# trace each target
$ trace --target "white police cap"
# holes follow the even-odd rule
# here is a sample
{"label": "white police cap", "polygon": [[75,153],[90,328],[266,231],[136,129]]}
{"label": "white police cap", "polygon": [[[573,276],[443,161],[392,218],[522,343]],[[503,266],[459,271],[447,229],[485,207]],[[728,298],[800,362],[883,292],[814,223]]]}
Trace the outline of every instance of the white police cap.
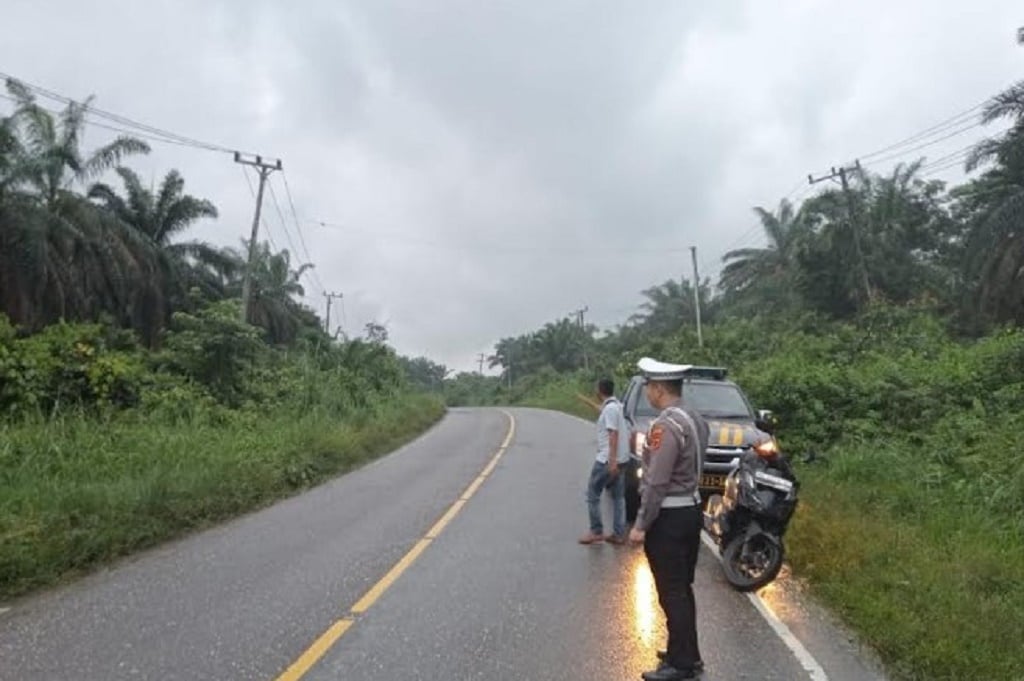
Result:
{"label": "white police cap", "polygon": [[679,380],[683,379],[686,375],[693,367],[693,365],[674,364],[659,361],[649,357],[643,357],[637,363],[638,368],[645,378],[652,380],[662,380],[666,381]]}

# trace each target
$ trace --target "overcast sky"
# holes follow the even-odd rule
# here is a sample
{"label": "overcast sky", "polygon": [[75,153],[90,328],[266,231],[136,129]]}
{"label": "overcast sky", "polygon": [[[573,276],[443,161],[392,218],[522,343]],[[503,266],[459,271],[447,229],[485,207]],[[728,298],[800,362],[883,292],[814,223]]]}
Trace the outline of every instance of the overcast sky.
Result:
{"label": "overcast sky", "polygon": [[[697,246],[703,275],[715,275],[726,249],[763,243],[750,209],[806,192],[806,176],[887,146],[969,108],[1024,76],[1024,48],[1014,41],[1024,13],[1020,0],[779,1],[726,2],[554,0],[544,1],[228,0],[4,0],[0,16],[0,71],[72,97],[97,96],[95,106],[195,138],[282,159],[306,243],[322,286],[345,295],[331,322],[356,336],[371,319],[387,324],[394,347],[404,354],[428,356],[458,370],[476,369],[476,353],[489,351],[499,338],[529,331],[587,305],[587,320],[605,328],[624,321],[641,301],[642,288],[691,273],[689,246]],[[198,224],[188,236],[233,246],[248,232],[254,203],[240,167],[224,154],[154,143],[151,156],[131,163],[149,179],[176,167],[184,174],[188,191],[219,206],[221,219]],[[993,130],[977,128],[910,155],[938,158]],[[280,219],[269,199],[264,209],[270,236],[278,247],[290,247]],[[323,315],[323,292],[310,277],[306,297]],[[271,183],[287,215],[282,177],[275,175]],[[93,128],[86,144],[104,142],[106,132]],[[291,240],[302,250],[288,213]]]}

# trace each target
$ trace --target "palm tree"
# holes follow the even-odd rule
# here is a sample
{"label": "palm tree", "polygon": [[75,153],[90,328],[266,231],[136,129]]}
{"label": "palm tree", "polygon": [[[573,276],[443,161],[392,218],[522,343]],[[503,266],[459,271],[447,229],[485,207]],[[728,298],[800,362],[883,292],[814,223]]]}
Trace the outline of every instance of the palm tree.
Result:
{"label": "palm tree", "polygon": [[201,218],[216,218],[218,214],[214,205],[207,200],[183,194],[184,180],[176,170],[168,172],[161,184],[159,192],[155,195],[144,187],[136,173],[126,167],[118,167],[116,171],[124,183],[127,198],[123,198],[107,185],[99,182],[90,188],[88,196],[97,200],[120,219],[162,246],[169,245],[172,236],[181,233]]}
{"label": "palm tree", "polygon": [[1024,322],[1024,80],[993,97],[984,108],[981,120],[986,124],[1005,118],[1013,120],[1012,127],[1003,135],[982,140],[972,151],[966,162],[966,171],[971,172],[985,165],[992,165],[991,169],[957,192],[973,214],[972,225],[968,240],[966,265],[968,276],[977,281],[977,302],[982,314],[994,320]]}
{"label": "palm tree", "polygon": [[[130,155],[149,152],[150,148],[146,142],[130,136],[121,136],[87,155],[83,154],[80,146],[86,121],[85,117],[93,98],[87,98],[84,103],[70,102],[59,115],[59,121],[47,110],[38,105],[30,90],[16,80],[7,79],[7,90],[17,103],[12,122],[22,137],[23,153],[19,159],[22,183],[28,185],[53,214],[60,213],[62,199],[67,198],[75,184],[93,179],[119,163],[121,159]],[[77,195],[70,195],[71,200],[77,200]]]}
{"label": "palm tree", "polygon": [[584,353],[589,342],[592,329],[583,327],[567,318],[554,322],[550,322],[532,335],[528,351],[538,366],[549,366],[558,372],[571,371],[582,367],[584,362]]}
{"label": "palm tree", "polygon": [[[693,283],[684,278],[680,280],[671,279],[640,292],[646,299],[639,307],[639,311],[629,318],[629,323],[657,335],[673,332],[696,319]],[[706,323],[713,315],[713,310],[709,309],[711,291],[709,282],[705,281],[700,287],[699,292],[702,308],[702,317]]]}
{"label": "palm tree", "polygon": [[804,203],[800,210],[804,230],[795,249],[795,280],[804,304],[833,317],[850,317],[873,301],[884,300],[901,304],[920,297],[945,300],[955,285],[945,262],[959,236],[957,227],[944,203],[942,182],[925,181],[919,177],[922,160],[914,163],[897,165],[890,175],[881,176],[862,171],[855,173],[848,190],[833,189],[822,193]]}
{"label": "palm tree", "polygon": [[753,294],[762,301],[787,305],[795,301],[798,250],[808,231],[803,212],[796,209],[787,199],[783,199],[774,214],[761,207],[754,208],[768,242],[764,248],[743,248],[729,251],[722,258],[727,263],[721,274],[720,287],[734,294]]}
{"label": "palm tree", "polygon": [[0,253],[0,308],[17,323],[34,328],[61,318],[94,319],[105,313],[124,323],[131,323],[141,293],[157,270],[148,244],[73,192],[75,185],[96,176],[128,154],[149,151],[145,142],[124,136],[87,155],[80,148],[88,104],[69,103],[57,117],[36,104],[32,94],[17,81],[7,80],[7,89],[17,103],[14,113],[0,124]]}
{"label": "palm tree", "polygon": [[168,278],[167,285],[174,299],[173,307],[184,307],[184,292],[197,286],[207,299],[223,297],[225,280],[234,274],[236,261],[222,250],[196,240],[172,243],[171,239],[188,229],[193,223],[203,218],[217,218],[217,208],[209,201],[184,194],[184,180],[176,170],[169,171],[156,194],[145,188],[135,172],[121,166],[117,170],[126,191],[124,198],[108,185],[101,183],[94,184],[87,195],[103,206],[121,221],[152,241],[162,255],[162,266]]}
{"label": "palm tree", "polygon": [[[303,273],[314,266],[310,263],[304,263],[295,270],[291,269],[290,254],[287,250],[272,254],[268,242],[262,242],[256,247],[252,264],[252,297],[250,305],[252,323],[266,330],[270,342],[277,344],[288,344],[295,340],[302,326],[312,323],[316,325],[315,316],[293,298],[305,295],[304,288],[299,281]],[[242,275],[248,251],[247,241],[243,241],[242,249],[230,251],[235,261],[235,275],[227,289],[232,296],[241,297]]]}

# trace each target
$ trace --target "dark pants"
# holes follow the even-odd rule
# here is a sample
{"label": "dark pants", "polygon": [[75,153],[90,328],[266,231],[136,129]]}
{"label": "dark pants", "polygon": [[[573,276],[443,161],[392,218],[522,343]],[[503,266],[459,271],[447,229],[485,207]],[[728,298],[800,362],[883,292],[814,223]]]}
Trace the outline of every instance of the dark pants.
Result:
{"label": "dark pants", "polygon": [[658,516],[646,534],[644,548],[654,579],[660,604],[666,616],[668,633],[667,660],[675,669],[688,670],[700,659],[696,626],[696,609],[692,587],[699,547],[702,521],[700,506],[661,509]]}

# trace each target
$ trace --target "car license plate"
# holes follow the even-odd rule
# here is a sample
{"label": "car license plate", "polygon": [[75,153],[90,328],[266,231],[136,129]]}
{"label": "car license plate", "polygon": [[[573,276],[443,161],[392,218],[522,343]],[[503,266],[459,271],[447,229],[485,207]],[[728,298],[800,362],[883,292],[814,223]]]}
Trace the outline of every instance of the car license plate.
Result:
{"label": "car license plate", "polygon": [[723,488],[725,484],[726,476],[722,475],[712,475],[706,474],[701,476],[701,487],[712,487]]}

